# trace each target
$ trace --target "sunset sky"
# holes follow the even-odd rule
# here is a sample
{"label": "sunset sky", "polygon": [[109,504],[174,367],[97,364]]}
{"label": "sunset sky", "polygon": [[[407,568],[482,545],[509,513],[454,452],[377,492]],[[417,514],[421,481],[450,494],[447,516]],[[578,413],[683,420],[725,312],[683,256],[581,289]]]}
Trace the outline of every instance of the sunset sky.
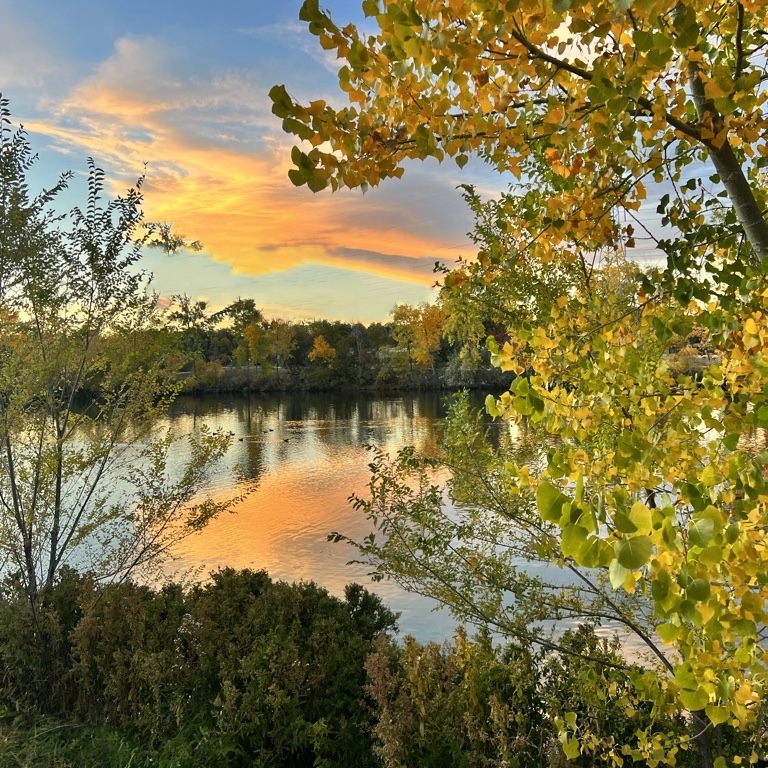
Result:
{"label": "sunset sky", "polygon": [[[35,183],[52,183],[61,171],[70,169],[79,174],[70,201],[82,200],[82,181],[88,155],[105,169],[117,192],[139,177],[147,163],[146,208],[148,220],[172,222],[178,231],[203,243],[203,253],[149,254],[145,265],[155,274],[155,288],[164,296],[185,293],[219,308],[237,297],[253,297],[268,318],[384,321],[396,302],[416,303],[430,299],[434,261],[450,263],[473,252],[466,235],[472,221],[455,185],[469,181],[490,194],[502,186],[478,161],[460,170],[454,165],[412,164],[401,182],[391,181],[363,196],[357,191],[314,195],[305,188],[295,189],[287,179],[291,142],[272,113],[267,94],[273,84],[282,83],[298,99],[322,98],[341,105],[335,75],[338,65],[320,47],[298,19],[300,0],[220,0],[214,3],[197,0],[135,0],[129,3],[99,0],[0,0],[4,44],[0,48],[0,92],[10,100],[14,120],[23,122],[40,157],[34,176]],[[361,20],[358,1],[329,0],[325,4],[339,21]]]}

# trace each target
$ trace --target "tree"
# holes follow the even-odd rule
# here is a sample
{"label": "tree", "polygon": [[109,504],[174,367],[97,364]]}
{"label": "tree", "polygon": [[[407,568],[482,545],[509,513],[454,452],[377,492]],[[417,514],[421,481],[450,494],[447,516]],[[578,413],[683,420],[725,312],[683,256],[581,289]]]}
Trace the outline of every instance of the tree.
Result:
{"label": "tree", "polygon": [[182,350],[187,357],[196,362],[205,360],[207,349],[210,345],[210,338],[213,322],[213,317],[206,314],[208,307],[207,301],[201,300],[194,300],[187,293],[174,295],[172,299],[176,308],[168,314],[168,320],[179,329],[181,338],[180,342]]}
{"label": "tree", "polygon": [[211,319],[206,314],[208,303],[203,300],[194,301],[187,293],[174,295],[172,298],[173,302],[177,305],[177,309],[169,313],[168,318],[171,323],[175,323],[183,331],[191,331],[197,329],[208,330],[212,324]]}
{"label": "tree", "polygon": [[[201,528],[211,517],[232,505],[202,494],[208,467],[222,455],[229,441],[222,434],[203,431],[186,448],[188,458],[171,469],[167,455],[176,450],[174,436],[156,431],[156,423],[177,390],[168,347],[154,342],[160,323],[156,301],[138,264],[141,245],[148,241],[142,231],[141,182],[122,196],[102,204],[104,174],[90,159],[86,205],[62,215],[51,207],[72,176],[64,175],[54,187],[33,197],[26,180],[34,159],[24,130],[11,128],[7,100],[0,100],[0,466],[0,575],[20,581],[36,616],[65,564],[90,572],[98,579],[120,579],[154,567],[174,543]],[[159,354],[145,355],[145,345]]]}
{"label": "tree", "polygon": [[[513,0],[504,8],[480,2],[435,3],[431,0],[384,4],[367,0],[362,9],[380,28],[379,34],[363,38],[353,25],[338,27],[314,0],[306,0],[300,13],[322,46],[346,62],[339,72],[339,85],[355,106],[336,110],[319,100],[305,107],[293,101],[282,85],[272,88],[273,112],[283,119],[285,130],[314,145],[309,153],[293,150],[292,182],[318,188],[376,184],[383,178],[401,176],[406,158],[455,158],[461,167],[475,151],[500,171],[539,176],[542,159],[569,189],[553,205],[529,212],[535,233],[548,232],[528,247],[544,252],[573,241],[600,246],[617,235],[621,225],[611,215],[618,205],[633,213],[645,195],[644,180],[678,176],[693,159],[707,156],[714,164],[752,248],[761,259],[768,255],[768,227],[763,216],[759,164],[749,164],[745,173],[737,153],[759,158],[766,141],[759,133],[765,99],[762,67],[766,11],[757,0],[710,4],[656,0],[630,5],[578,0],[545,6],[536,0]],[[690,196],[682,192],[674,210],[685,217]]]}
{"label": "tree", "polygon": [[546,321],[551,304],[578,284],[588,284],[603,266],[599,258],[607,253],[579,251],[574,262],[549,261],[544,263],[532,256],[528,249],[521,249],[514,232],[508,230],[509,210],[519,210],[526,205],[525,197],[506,192],[497,199],[483,200],[473,187],[464,185],[461,193],[474,216],[474,226],[469,236],[478,249],[475,258],[461,260],[454,269],[444,268],[445,277],[439,302],[445,316],[443,332],[450,341],[472,346],[485,342],[488,336],[499,330],[504,337],[507,328],[528,324],[534,326]]}
{"label": "tree", "polygon": [[415,308],[404,304],[395,306],[392,314],[393,336],[399,347],[407,349],[409,371],[413,381],[414,362],[421,371],[430,368],[434,371],[434,353],[440,349],[443,318],[443,310],[437,305],[422,304]]}
{"label": "tree", "polygon": [[242,334],[246,345],[248,364],[261,366],[263,371],[267,368],[269,358],[272,352],[272,345],[271,340],[267,331],[261,323],[254,322],[247,325],[244,329]]}
{"label": "tree", "polygon": [[264,319],[261,311],[257,309],[253,299],[245,299],[239,298],[218,312],[213,314],[212,318],[214,322],[220,322],[223,320],[230,319],[232,330],[236,336],[241,336],[249,325],[258,325],[262,323]]}
{"label": "tree", "polygon": [[333,363],[337,356],[337,350],[328,343],[323,335],[319,335],[314,338],[313,346],[308,355],[308,360],[313,361],[320,360],[327,364]]}
{"label": "tree", "polygon": [[[765,622],[768,497],[764,457],[744,443],[752,430],[768,427],[765,351],[768,343],[768,222],[766,218],[766,60],[768,9],[758,1],[641,0],[637,2],[512,0],[508,3],[365,0],[363,8],[380,30],[364,39],[353,25],[339,27],[310,0],[300,12],[323,47],[345,60],[338,79],[353,105],[337,110],[320,101],[300,106],[279,85],[272,89],[273,108],[287,130],[313,146],[293,149],[292,182],[313,189],[366,186],[403,173],[409,158],[453,158],[462,167],[471,152],[520,181],[504,208],[504,227],[516,252],[541,265],[577,266],[586,254],[618,254],[643,236],[666,256],[665,268],[641,279],[633,301],[622,309],[589,284],[578,285],[545,302],[534,322],[511,327],[507,344],[489,343],[496,364],[519,375],[508,393],[487,403],[490,414],[535,426],[556,441],[537,473],[525,462],[508,461],[506,485],[530,499],[542,529],[557,538],[561,562],[605,574],[618,594],[643,594],[652,610],[649,623],[673,652],[668,677],[645,681],[645,696],[661,711],[691,711],[702,765],[725,764],[713,754],[712,729],[750,726],[766,686]],[[695,322],[709,332],[718,358],[697,376],[672,370],[665,352],[689,333]],[[640,729],[626,757],[673,764],[679,744],[647,729]],[[663,238],[638,215],[651,183],[666,183],[658,207]],[[500,272],[481,260],[479,269],[492,285]],[[581,732],[582,749],[594,743]]]}
{"label": "tree", "polygon": [[280,380],[280,373],[286,362],[290,357],[296,346],[296,342],[294,337],[295,331],[293,324],[289,321],[278,319],[270,322],[269,327],[269,333],[272,340],[272,350],[275,358],[278,383]]}

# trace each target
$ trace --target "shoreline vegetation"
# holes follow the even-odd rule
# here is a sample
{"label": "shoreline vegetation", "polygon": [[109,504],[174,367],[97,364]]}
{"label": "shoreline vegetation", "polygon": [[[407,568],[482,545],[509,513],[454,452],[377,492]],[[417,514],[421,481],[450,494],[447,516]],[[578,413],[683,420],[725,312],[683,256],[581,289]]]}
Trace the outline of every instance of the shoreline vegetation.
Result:
{"label": "shoreline vegetation", "polygon": [[[387,322],[366,324],[324,320],[301,322],[265,318],[252,298],[240,298],[222,309],[212,313],[205,301],[194,301],[186,295],[173,296],[174,303],[166,314],[163,325],[136,342],[136,346],[165,351],[173,365],[182,393],[226,393],[327,391],[394,392],[471,389],[502,391],[508,389],[515,375],[492,364],[492,347],[502,348],[510,339],[509,328],[502,318],[490,315],[468,319],[451,304],[455,299],[447,288],[443,290],[434,304],[395,305]],[[665,354],[666,363],[677,375],[697,377],[716,359],[708,330],[695,324],[687,334],[670,339]],[[637,276],[637,268],[625,267],[617,279],[628,283]]]}
{"label": "shoreline vegetation", "polygon": [[[572,712],[576,723],[621,738],[650,718],[650,710],[629,713],[619,697],[605,694],[643,671],[622,659],[617,642],[601,639],[589,625],[564,633],[560,653],[528,648],[514,642],[499,646],[485,633],[472,639],[459,627],[449,643],[421,645],[411,638],[394,641],[397,618],[375,595],[353,583],[339,599],[312,583],[289,584],[271,580],[265,572],[222,570],[213,574],[208,582],[185,588],[173,583],[155,589],[130,582],[102,585],[67,569],[48,597],[38,627],[31,622],[23,595],[7,584],[0,600],[0,660],[5,671],[0,681],[0,765],[60,768],[243,766],[468,766],[516,765],[520,768],[563,768],[570,764],[560,753],[556,720]],[[725,751],[742,755],[750,735],[724,728]],[[680,717],[662,724],[685,739],[693,724]],[[695,766],[695,755],[683,752],[679,766]]]}
{"label": "shoreline vegetation", "polygon": [[[320,392],[343,391],[353,393],[373,393],[435,391],[451,392],[460,389],[490,391],[506,391],[515,376],[491,367],[477,369],[459,376],[447,366],[439,370],[424,372],[419,377],[365,382],[339,381],[330,376],[326,379],[308,378],[303,371],[294,369],[264,369],[260,366],[233,366],[197,361],[187,370],[180,371],[177,376],[182,395],[208,394],[226,394]],[[689,348],[667,355],[668,365],[682,375],[697,376],[717,358],[710,354],[699,354],[698,350]]]}
{"label": "shoreline vegetation", "polygon": [[[351,393],[422,392],[427,391],[454,392],[459,389],[493,391],[506,391],[515,377],[511,374],[488,365],[470,370],[458,371],[449,364],[434,370],[424,371],[413,377],[380,377],[381,369],[373,367],[364,374],[356,375],[345,380],[342,373],[329,371],[322,376],[298,367],[266,368],[256,365],[247,366],[225,365],[218,362],[195,361],[177,374],[177,382],[181,384],[181,395],[208,394],[239,394],[292,392],[346,392]],[[710,354],[700,354],[698,349],[687,347],[666,356],[669,366],[684,376],[697,376],[717,358]]]}
{"label": "shoreline vegetation", "polygon": [[[209,313],[205,301],[194,302],[186,296],[176,296],[173,310],[167,313],[165,326],[157,330],[155,342],[173,350],[178,379],[184,393],[206,392],[355,391],[412,391],[466,388],[505,388],[513,378],[490,365],[490,353],[483,346],[485,337],[476,339],[469,345],[452,337],[445,310],[438,304],[417,306],[399,305],[394,308],[389,322],[368,324],[319,320],[299,323],[264,318],[252,299],[239,299],[218,312]],[[505,330],[488,326],[487,331],[503,342],[506,337]]]}
{"label": "shoreline vegetation", "polygon": [[469,389],[502,391],[509,386],[512,376],[491,368],[481,371],[477,371],[458,382],[449,378],[446,371],[432,371],[411,379],[360,382],[350,381],[339,381],[330,376],[324,379],[308,378],[296,369],[263,371],[260,366],[226,366],[213,363],[195,363],[190,370],[178,372],[178,382],[182,384],[181,395],[225,393],[229,394],[264,393],[328,392],[339,391],[364,393],[438,391],[454,391],[460,388]]}

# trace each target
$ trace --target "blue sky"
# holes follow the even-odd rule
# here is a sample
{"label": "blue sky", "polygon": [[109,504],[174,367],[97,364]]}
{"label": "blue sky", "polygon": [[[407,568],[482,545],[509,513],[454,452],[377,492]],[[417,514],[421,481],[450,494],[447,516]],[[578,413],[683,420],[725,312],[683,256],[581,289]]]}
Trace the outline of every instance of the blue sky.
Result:
{"label": "blue sky", "polygon": [[[477,161],[460,170],[455,165],[413,164],[402,181],[387,183],[363,196],[358,191],[314,195],[305,188],[295,190],[287,179],[291,141],[272,114],[267,92],[280,82],[298,99],[320,98],[342,104],[335,77],[336,66],[298,19],[300,1],[210,2],[163,0],[118,3],[111,0],[28,0],[24,3],[0,0],[4,31],[0,55],[0,91],[10,99],[14,119],[23,122],[40,157],[34,180],[52,181],[61,170],[72,169],[82,178],[88,156],[94,156],[118,192],[138,177],[147,162],[146,207],[148,219],[172,222],[179,231],[204,243],[202,254],[148,255],[146,266],[155,273],[155,287],[164,297],[183,292],[219,308],[238,296],[254,298],[267,317],[384,321],[395,303],[416,303],[430,299],[434,261],[449,263],[473,252],[466,236],[472,220],[455,187],[469,181],[492,193],[501,184]],[[338,21],[360,21],[359,3],[331,0],[326,5]]]}

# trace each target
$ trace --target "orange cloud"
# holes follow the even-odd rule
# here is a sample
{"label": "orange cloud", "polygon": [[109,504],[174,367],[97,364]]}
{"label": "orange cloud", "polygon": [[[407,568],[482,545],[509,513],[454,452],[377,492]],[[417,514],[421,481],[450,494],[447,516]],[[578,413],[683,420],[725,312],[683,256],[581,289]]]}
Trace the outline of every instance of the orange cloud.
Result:
{"label": "orange cloud", "polygon": [[28,125],[30,130],[48,135],[60,146],[82,148],[120,178],[120,187],[140,173],[147,162],[146,211],[148,220],[172,222],[179,232],[202,242],[206,253],[239,274],[257,276],[310,262],[360,271],[421,284],[433,283],[431,268],[436,260],[452,262],[467,244],[455,213],[464,210],[452,185],[419,179],[401,181],[397,190],[377,189],[363,196],[356,192],[313,195],[305,188],[295,190],[287,179],[290,146],[270,112],[265,90],[251,74],[232,72],[205,81],[173,75],[173,55],[156,40],[125,38],[118,42],[113,56],[68,96],[53,119]]}

